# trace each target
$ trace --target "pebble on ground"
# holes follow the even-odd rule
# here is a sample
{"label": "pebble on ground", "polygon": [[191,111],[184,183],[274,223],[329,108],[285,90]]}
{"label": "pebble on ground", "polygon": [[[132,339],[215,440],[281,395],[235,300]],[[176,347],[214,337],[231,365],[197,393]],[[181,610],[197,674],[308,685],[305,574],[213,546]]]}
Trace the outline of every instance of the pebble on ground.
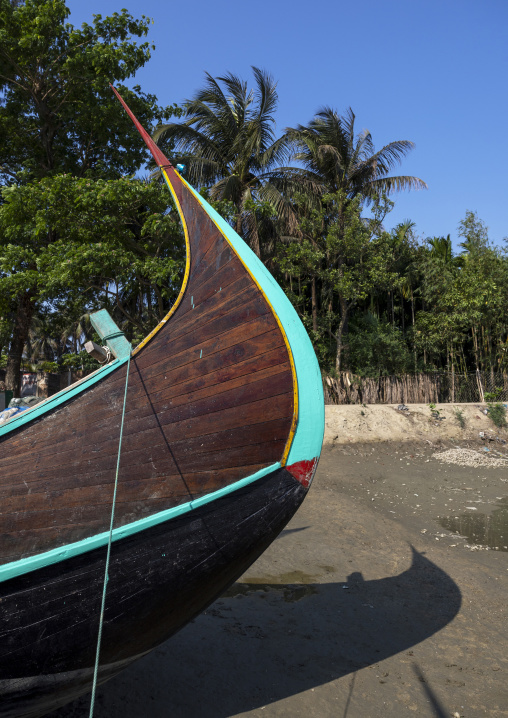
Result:
{"label": "pebble on ground", "polygon": [[462,466],[475,467],[503,467],[508,466],[508,459],[491,457],[488,452],[479,452],[471,449],[453,448],[445,451],[434,453],[433,457],[443,462]]}

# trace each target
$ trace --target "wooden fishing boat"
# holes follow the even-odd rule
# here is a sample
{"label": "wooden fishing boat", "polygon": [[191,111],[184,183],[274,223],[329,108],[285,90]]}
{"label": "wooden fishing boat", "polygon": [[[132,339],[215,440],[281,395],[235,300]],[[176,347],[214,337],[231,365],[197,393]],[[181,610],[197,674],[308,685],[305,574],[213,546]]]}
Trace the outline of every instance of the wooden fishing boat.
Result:
{"label": "wooden fishing boat", "polygon": [[[36,717],[90,690],[95,661],[107,549],[111,547],[100,655],[99,682],[105,681],[176,632],[214,600],[259,556],[286,524],[305,497],[319,458],[325,421],[321,377],[312,346],[292,306],[263,265],[223,219],[180,177],[119,97],[142,134],[168,184],[181,217],[187,244],[187,264],[181,293],[168,315],[131,354],[129,343],[101,311],[94,322],[115,359],[95,373],[0,427],[0,715],[4,718]],[[115,494],[117,458],[120,470]],[[119,453],[120,426],[124,435]],[[114,505],[114,527],[109,530]]]}

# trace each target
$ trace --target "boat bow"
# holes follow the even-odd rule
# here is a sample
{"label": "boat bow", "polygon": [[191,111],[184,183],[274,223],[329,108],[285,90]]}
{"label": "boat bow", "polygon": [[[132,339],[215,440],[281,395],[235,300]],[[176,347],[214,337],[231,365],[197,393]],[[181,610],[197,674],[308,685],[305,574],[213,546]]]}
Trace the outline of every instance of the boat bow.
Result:
{"label": "boat bow", "polygon": [[138,349],[151,339],[176,310],[184,295],[189,278],[190,262],[193,248],[188,230],[188,216],[182,207],[185,191],[193,200],[188,210],[195,224],[200,212],[211,220],[221,235],[236,254],[269,305],[284,338],[292,370],[294,402],[292,424],[281,462],[306,488],[310,485],[320,455],[324,432],[324,401],[321,374],[313,348],[307,333],[293,306],[273,277],[252,250],[215,209],[180,175],[143,127],[115,88],[110,86],[139,131],[159,168],[175,200],[183,224],[187,245],[187,266],[182,290],[170,313]]}

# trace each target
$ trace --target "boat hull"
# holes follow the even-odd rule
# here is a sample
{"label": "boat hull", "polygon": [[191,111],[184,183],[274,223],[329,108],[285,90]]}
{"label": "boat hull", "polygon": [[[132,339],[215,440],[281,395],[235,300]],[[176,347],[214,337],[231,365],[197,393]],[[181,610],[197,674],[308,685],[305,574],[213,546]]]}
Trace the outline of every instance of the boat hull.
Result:
{"label": "boat hull", "polygon": [[[116,359],[78,384],[63,391],[0,428],[0,714],[4,718],[39,717],[90,689],[97,648],[102,595],[107,587],[98,682],[104,681],[175,633],[220,595],[267,547],[293,515],[306,494],[319,457],[324,429],[323,394],[319,367],[309,339],[293,307],[266,268],[214,209],[174,170],[126,107],[142,134],[171,190],[175,209],[180,215],[188,253],[181,292],[167,315],[136,349],[116,352]],[[112,539],[109,579],[104,585],[106,549]],[[98,333],[106,343],[118,336],[107,329]]]}
{"label": "boat hull", "polygon": [[[306,488],[282,467],[248,485],[193,511],[114,542],[112,548],[98,682],[107,680],[175,633],[212,602],[254,562],[288,522],[306,495]],[[36,718],[91,690],[106,550],[102,547],[0,584],[0,598],[4,620],[0,653],[0,701],[2,718]]]}

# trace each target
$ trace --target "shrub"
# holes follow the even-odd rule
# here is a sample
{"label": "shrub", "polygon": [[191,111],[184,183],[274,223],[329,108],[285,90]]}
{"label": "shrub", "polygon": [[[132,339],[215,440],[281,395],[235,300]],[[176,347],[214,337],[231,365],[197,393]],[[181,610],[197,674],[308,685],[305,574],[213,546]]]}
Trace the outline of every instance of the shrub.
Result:
{"label": "shrub", "polygon": [[502,396],[503,392],[503,388],[501,387],[497,387],[491,392],[485,392],[484,395],[485,401],[490,402],[494,402],[500,400]]}
{"label": "shrub", "polygon": [[466,427],[466,419],[463,410],[457,407],[456,406],[453,411],[455,417],[461,429],[465,429]]}
{"label": "shrub", "polygon": [[440,419],[441,418],[440,414],[441,412],[437,408],[435,403],[431,402],[430,404],[429,402],[429,410],[430,408],[432,418],[436,419]]}
{"label": "shrub", "polygon": [[500,403],[493,404],[489,402],[487,411],[488,415],[496,426],[499,428],[503,428],[507,426],[506,415],[506,409],[504,405]]}
{"label": "shrub", "polygon": [[83,349],[80,353],[68,353],[61,356],[60,363],[60,367],[63,369],[72,369],[77,370],[82,369],[92,371],[94,371],[100,367],[99,362],[93,358]]}
{"label": "shrub", "polygon": [[36,365],[36,370],[41,372],[54,373],[59,373],[59,367],[56,362],[48,361],[44,361]]}

